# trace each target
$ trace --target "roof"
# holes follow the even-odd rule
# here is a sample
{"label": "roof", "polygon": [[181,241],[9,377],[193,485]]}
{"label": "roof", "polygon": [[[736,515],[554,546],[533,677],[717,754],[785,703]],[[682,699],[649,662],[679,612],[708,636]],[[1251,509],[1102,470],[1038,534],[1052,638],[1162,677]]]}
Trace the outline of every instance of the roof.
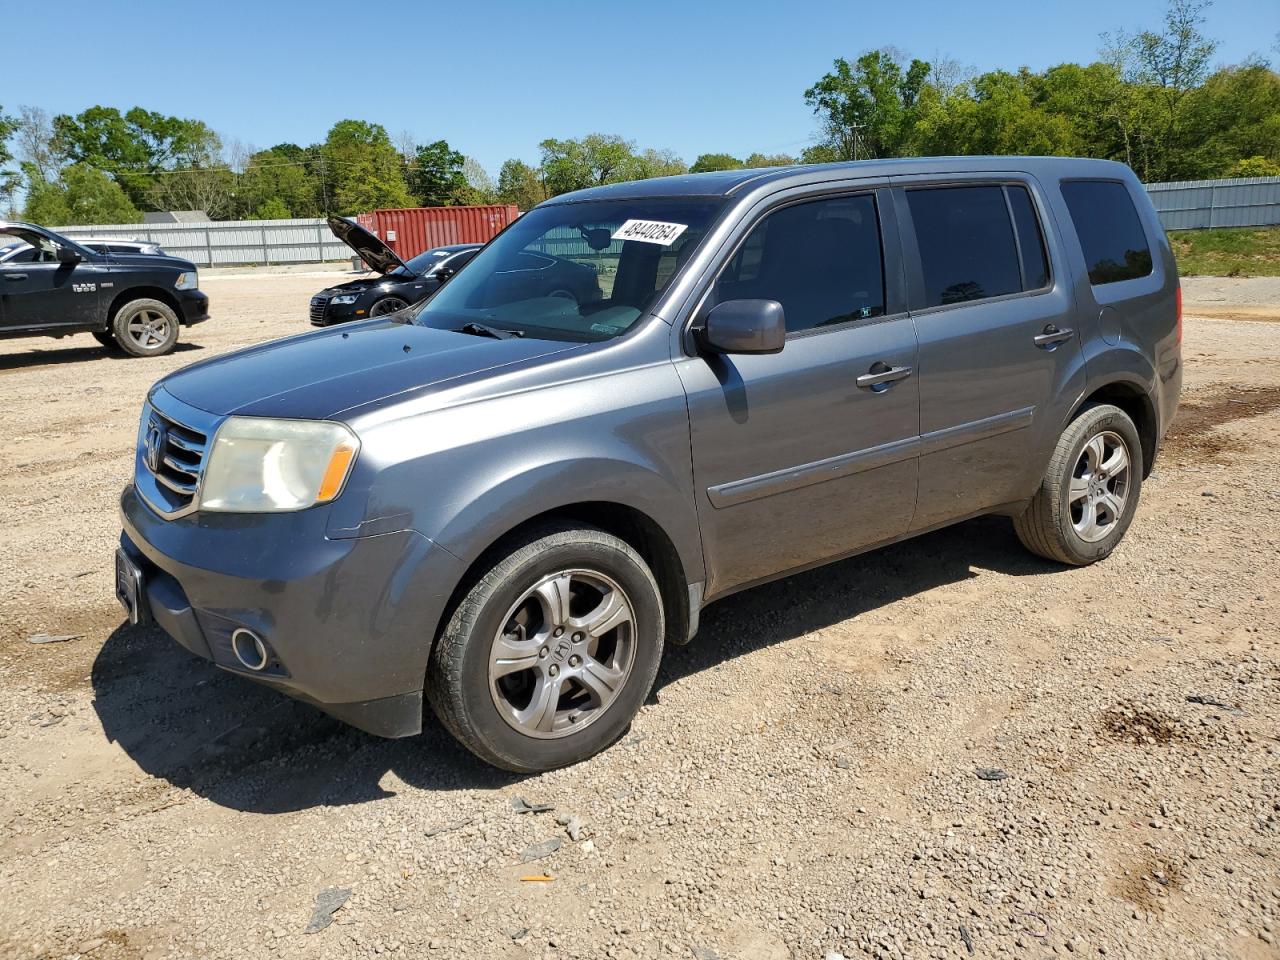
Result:
{"label": "roof", "polygon": [[180,211],[169,211],[147,212],[143,214],[143,223],[197,223],[210,222],[210,217],[202,210],[182,210]]}
{"label": "roof", "polygon": [[656,178],[595,187],[560,195],[547,202],[554,203],[661,196],[734,196],[759,185],[792,186],[826,180],[953,173],[1022,172],[1056,177],[1073,176],[1131,176],[1128,166],[1111,161],[1077,158],[1041,157],[985,156],[966,157],[899,158],[761,168],[750,168]]}

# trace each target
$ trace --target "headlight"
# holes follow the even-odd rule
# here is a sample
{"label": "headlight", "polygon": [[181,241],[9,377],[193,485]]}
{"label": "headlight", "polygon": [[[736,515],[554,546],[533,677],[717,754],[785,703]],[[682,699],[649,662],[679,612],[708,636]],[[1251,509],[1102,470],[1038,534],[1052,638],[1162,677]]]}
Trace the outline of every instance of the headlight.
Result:
{"label": "headlight", "polygon": [[334,297],[330,302],[333,304],[352,304],[358,299],[359,295],[357,294],[342,294]]}
{"label": "headlight", "polygon": [[250,513],[300,510],[335,499],[342,490],[359,448],[359,440],[346,425],[330,421],[284,420],[250,417],[231,417],[218,428],[203,476],[200,497],[200,510]]}
{"label": "headlight", "polygon": [[197,274],[195,271],[179,273],[175,283],[175,289],[182,290],[193,290],[197,288]]}

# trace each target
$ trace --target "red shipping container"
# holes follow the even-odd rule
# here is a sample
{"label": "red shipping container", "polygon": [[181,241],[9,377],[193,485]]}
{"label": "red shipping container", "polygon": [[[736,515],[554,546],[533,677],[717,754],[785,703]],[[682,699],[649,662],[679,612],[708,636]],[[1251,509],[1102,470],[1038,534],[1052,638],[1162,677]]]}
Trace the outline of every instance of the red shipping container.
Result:
{"label": "red shipping container", "polygon": [[357,223],[383,240],[403,261],[428,249],[451,244],[487,242],[520,214],[516,205],[483,205],[477,206],[434,207],[377,210],[360,214],[355,218]]}

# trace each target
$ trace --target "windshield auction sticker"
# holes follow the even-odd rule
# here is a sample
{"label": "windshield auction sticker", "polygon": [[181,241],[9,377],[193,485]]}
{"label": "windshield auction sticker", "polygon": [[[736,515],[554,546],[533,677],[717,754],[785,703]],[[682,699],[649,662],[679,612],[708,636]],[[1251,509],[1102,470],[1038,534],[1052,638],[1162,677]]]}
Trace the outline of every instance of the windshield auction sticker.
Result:
{"label": "windshield auction sticker", "polygon": [[628,219],[611,235],[613,240],[630,240],[657,244],[667,246],[676,240],[686,229],[688,225],[668,222]]}

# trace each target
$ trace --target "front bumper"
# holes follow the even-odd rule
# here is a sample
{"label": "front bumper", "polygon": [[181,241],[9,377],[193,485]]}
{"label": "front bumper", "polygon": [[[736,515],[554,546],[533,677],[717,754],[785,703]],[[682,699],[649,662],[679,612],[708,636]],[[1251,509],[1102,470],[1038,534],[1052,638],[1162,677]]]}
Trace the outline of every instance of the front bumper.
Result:
{"label": "front bumper", "polygon": [[181,320],[183,325],[192,325],[209,319],[208,305],[210,300],[204,292],[198,290],[190,290],[176,291],[179,303]]}
{"label": "front bumper", "polygon": [[[145,604],[158,626],[189,651],[226,670],[275,687],[372,734],[389,737],[411,736],[421,731],[423,684],[434,631],[462,569],[457,558],[414,531],[332,541],[325,536],[327,510],[320,508],[285,514],[191,516],[167,521],[153,512],[129,485],[121,497],[121,549],[142,569]],[[257,673],[239,664],[229,641],[237,626],[251,629],[267,642],[273,656],[267,669]]]}

